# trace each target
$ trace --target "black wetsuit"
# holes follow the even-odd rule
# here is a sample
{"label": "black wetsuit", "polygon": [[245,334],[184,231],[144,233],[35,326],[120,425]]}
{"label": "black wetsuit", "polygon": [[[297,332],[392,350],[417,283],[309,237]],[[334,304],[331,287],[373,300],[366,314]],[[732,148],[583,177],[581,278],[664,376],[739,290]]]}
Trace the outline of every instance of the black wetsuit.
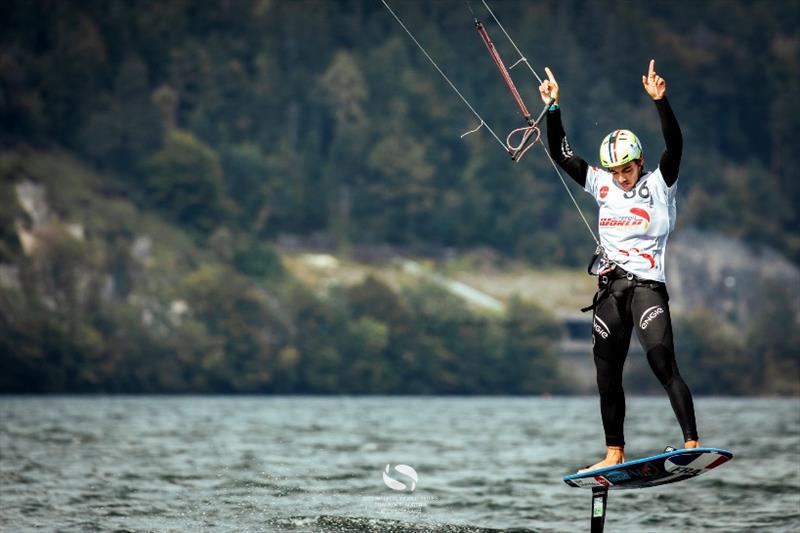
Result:
{"label": "black wetsuit", "polygon": [[[625,397],[622,382],[622,372],[634,328],[647,356],[649,365],[665,389],[682,430],[684,440],[698,440],[692,396],[678,370],[675,358],[667,291],[664,283],[636,277],[617,266],[600,277],[600,288],[594,309],[593,326],[593,350],[606,444],[610,446],[624,446]],[[579,185],[585,188],[589,164],[573,154],[566,139],[559,108],[547,113],[548,143],[551,156]],[[682,138],[679,126],[667,99],[655,101],[661,122],[666,148],[658,165],[665,182],[669,188],[677,181],[682,149]]]}

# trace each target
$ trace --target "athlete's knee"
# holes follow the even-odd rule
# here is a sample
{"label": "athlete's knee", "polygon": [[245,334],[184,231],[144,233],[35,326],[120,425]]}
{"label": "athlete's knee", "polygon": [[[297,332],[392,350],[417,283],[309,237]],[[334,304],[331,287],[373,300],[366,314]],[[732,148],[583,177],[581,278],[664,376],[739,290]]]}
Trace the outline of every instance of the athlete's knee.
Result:
{"label": "athlete's knee", "polygon": [[647,351],[647,358],[650,366],[662,386],[668,386],[678,374],[677,366],[675,360],[674,352],[668,346],[660,343],[650,347]]}
{"label": "athlete's knee", "polygon": [[623,394],[622,379],[614,373],[608,372],[602,372],[598,370],[596,378],[599,393],[602,396],[618,396]]}

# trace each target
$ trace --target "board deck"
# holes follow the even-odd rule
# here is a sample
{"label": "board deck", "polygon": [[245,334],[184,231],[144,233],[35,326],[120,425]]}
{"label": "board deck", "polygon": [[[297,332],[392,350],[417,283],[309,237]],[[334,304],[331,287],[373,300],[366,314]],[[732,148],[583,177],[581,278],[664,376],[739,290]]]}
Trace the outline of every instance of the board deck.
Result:
{"label": "board deck", "polygon": [[716,448],[696,448],[676,450],[626,462],[621,464],[566,476],[562,479],[570,486],[582,488],[605,487],[609,489],[630,489],[651,487],[686,480],[709,471],[732,459],[733,455],[730,451]]}

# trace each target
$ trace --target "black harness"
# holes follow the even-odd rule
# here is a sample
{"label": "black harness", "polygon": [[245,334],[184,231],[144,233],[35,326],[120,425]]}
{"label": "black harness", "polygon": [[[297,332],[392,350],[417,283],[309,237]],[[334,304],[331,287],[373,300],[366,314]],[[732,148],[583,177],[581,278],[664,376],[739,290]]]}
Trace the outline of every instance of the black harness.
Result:
{"label": "black harness", "polygon": [[[598,290],[593,297],[592,304],[581,309],[581,312],[586,312],[595,309],[607,296],[612,295],[618,298],[622,297],[626,292],[634,287],[639,286],[651,288],[660,288],[664,283],[639,277],[632,273],[626,271],[617,265],[615,265],[611,268],[603,272],[598,275]],[[628,282],[625,286],[618,290],[612,291],[611,287],[614,282],[623,278]]]}

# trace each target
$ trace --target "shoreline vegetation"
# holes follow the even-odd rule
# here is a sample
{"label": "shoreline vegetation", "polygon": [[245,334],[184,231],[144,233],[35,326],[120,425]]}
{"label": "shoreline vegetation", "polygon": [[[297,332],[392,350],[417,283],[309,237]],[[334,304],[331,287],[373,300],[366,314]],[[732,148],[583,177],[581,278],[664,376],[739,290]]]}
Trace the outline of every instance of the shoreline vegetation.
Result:
{"label": "shoreline vegetation", "polygon": [[[587,319],[576,312],[592,298],[592,280],[582,272],[594,245],[544,157],[533,153],[517,166],[481,131],[460,139],[473,120],[381,6],[372,0],[279,2],[256,0],[202,3],[168,0],[150,3],[8,0],[0,9],[0,364],[0,392],[339,393],[390,394],[565,394],[589,390],[593,382]],[[561,86],[570,93],[561,110],[576,153],[593,154],[606,132],[622,126],[638,132],[651,166],[664,146],[652,105],[642,93],[638,75],[652,56],[672,81],[669,97],[685,136],[678,200],[678,225],[670,241],[667,265],[679,366],[695,394],[800,394],[800,250],[800,181],[788,177],[800,164],[792,132],[799,131],[797,2],[778,3],[762,10],[722,3],[660,2],[657,9],[619,9],[595,3],[549,1],[496,6],[521,48],[559,68]],[[521,121],[460,3],[419,1],[396,6],[458,86],[504,132]],[[659,390],[642,357],[631,357],[625,389],[635,393]],[[518,77],[518,87],[526,99],[535,93],[535,82]],[[623,33],[575,31],[584,27],[627,28]],[[590,198],[577,194],[584,213],[595,212]]]}
{"label": "shoreline vegetation", "polygon": [[[409,250],[385,245],[352,247],[346,255],[331,253],[328,239],[291,237],[255,242],[224,228],[216,230],[203,242],[114,192],[114,181],[93,171],[67,154],[55,152],[5,153],[0,153],[1,193],[17,206],[16,256],[3,262],[0,280],[0,355],[4,372],[0,380],[2,393],[117,393],[559,395],[589,392],[571,379],[576,371],[591,376],[589,333],[571,356],[563,350],[568,318],[593,294],[593,279],[576,269],[534,267],[484,248],[463,253],[443,248],[426,257],[408,257]],[[676,319],[679,356],[696,394],[798,395],[793,373],[797,363],[779,344],[791,342],[791,330],[755,340],[765,346],[760,359],[746,357],[753,342],[713,312],[701,309]],[[646,367],[632,362],[627,387],[631,393],[659,393]],[[781,316],[782,308],[768,308],[762,319],[768,327],[782,327],[768,315]]]}

